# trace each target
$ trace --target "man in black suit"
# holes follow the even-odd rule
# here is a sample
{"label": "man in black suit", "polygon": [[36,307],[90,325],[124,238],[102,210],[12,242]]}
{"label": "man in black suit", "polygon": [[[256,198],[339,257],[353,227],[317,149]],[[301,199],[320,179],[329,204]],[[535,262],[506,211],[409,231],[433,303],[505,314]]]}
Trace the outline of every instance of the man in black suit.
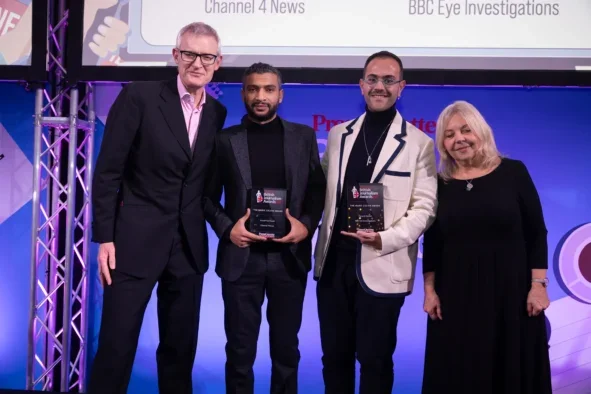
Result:
{"label": "man in black suit", "polygon": [[[311,267],[311,240],[321,218],[326,180],[320,164],[315,132],[308,126],[289,122],[277,116],[277,109],[283,98],[280,72],[269,64],[257,63],[248,68],[244,74],[242,94],[247,113],[241,124],[223,130],[216,138],[217,159],[212,191],[205,200],[206,217],[219,237],[216,271],[222,279],[222,293],[225,307],[226,355],[226,393],[253,393],[253,369],[261,320],[261,308],[266,293],[268,301],[267,314],[272,365],[271,393],[297,393],[297,375],[300,356],[298,345],[298,334],[301,324],[303,303],[308,273]],[[250,211],[252,195],[265,188],[276,188],[287,190],[286,219],[286,231],[276,238],[271,239],[247,230],[253,218]],[[225,199],[225,208],[219,202],[223,188]]]}
{"label": "man in black suit", "polygon": [[90,377],[89,393],[112,394],[126,393],[128,387],[144,313],[154,287],[158,283],[158,318],[160,341],[157,351],[159,393],[179,394],[192,392],[192,371],[196,349],[203,276],[208,268],[208,242],[202,202],[206,175],[213,157],[215,137],[225,122],[226,108],[205,92],[205,88],[220,65],[219,38],[214,29],[203,23],[193,23],[181,29],[173,55],[178,67],[178,78],[162,82],[131,83],[124,88],[110,110],[93,180],[93,241],[99,243],[99,274],[104,286],[103,307],[98,349]]}

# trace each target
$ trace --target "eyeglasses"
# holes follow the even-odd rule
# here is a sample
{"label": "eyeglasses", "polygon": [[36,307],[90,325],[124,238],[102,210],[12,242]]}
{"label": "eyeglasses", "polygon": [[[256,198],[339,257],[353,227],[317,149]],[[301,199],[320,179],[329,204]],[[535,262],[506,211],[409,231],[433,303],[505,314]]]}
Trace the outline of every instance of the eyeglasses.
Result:
{"label": "eyeglasses", "polygon": [[385,86],[392,86],[396,84],[401,82],[403,80],[397,80],[393,77],[387,77],[381,78],[374,76],[369,76],[363,79],[368,85],[373,86],[375,86],[381,80],[384,85]]}
{"label": "eyeglasses", "polygon": [[198,57],[203,65],[212,65],[216,60],[218,56],[211,54],[200,54],[189,51],[179,50],[181,55],[181,59],[185,62],[189,63],[193,63]]}

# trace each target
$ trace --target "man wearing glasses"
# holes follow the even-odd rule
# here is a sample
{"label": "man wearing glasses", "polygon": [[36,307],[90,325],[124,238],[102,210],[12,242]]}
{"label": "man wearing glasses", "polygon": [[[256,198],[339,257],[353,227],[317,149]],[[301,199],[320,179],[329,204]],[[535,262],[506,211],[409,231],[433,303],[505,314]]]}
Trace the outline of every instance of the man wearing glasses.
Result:
{"label": "man wearing glasses", "polygon": [[214,155],[215,134],[223,128],[227,110],[204,90],[221,64],[220,42],[217,32],[205,23],[193,23],[180,30],[173,53],[179,75],[171,81],[131,83],[122,90],[109,112],[93,181],[93,241],[99,243],[99,276],[104,287],[102,317],[98,349],[89,379],[89,393],[125,393],[128,387],[144,313],[154,287],[157,283],[159,342],[157,354],[159,393],[174,394],[192,393],[192,371],[196,350],[203,277],[208,268],[208,243],[202,203],[207,174]]}
{"label": "man wearing glasses", "polygon": [[[437,183],[433,140],[402,118],[395,105],[405,86],[402,61],[395,55],[384,51],[371,55],[366,61],[359,87],[366,102],[366,112],[353,120],[335,126],[330,132],[322,163],[327,179],[324,217],[316,244],[314,273],[317,280],[317,298],[323,356],[323,372],[326,394],[355,394],[355,358],[360,362],[360,394],[390,394],[393,386],[393,355],[397,340],[396,332],[399,315],[406,296],[412,292],[418,249],[418,239],[435,219]],[[359,183],[381,183],[383,187],[383,229],[350,231],[348,227],[348,202],[359,196]]]}

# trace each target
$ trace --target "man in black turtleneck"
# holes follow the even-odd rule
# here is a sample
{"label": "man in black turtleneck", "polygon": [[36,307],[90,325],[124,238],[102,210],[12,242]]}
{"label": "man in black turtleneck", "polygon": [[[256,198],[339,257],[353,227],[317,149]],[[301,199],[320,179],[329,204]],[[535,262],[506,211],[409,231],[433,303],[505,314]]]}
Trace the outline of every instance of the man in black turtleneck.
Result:
{"label": "man in black turtleneck", "polygon": [[[372,111],[366,106],[366,115],[360,131],[360,135],[356,139],[350,154],[345,173],[344,183],[345,190],[350,190],[356,184],[370,182],[374,171],[377,159],[382,149],[386,135],[396,114],[396,109],[394,105],[382,111]],[[347,213],[347,199],[341,197],[336,221],[333,230],[334,244],[338,245],[339,249],[352,251],[356,254],[358,241],[353,237],[341,234],[342,231],[347,229],[347,216],[343,213]],[[366,152],[370,151],[371,155]],[[367,159],[371,156],[371,160]]]}
{"label": "man in black turtleneck", "polygon": [[[242,94],[247,113],[241,124],[223,130],[216,139],[216,168],[212,170],[210,187],[204,200],[206,218],[220,238],[216,271],[222,279],[222,291],[225,309],[226,353],[226,393],[254,393],[253,365],[255,361],[261,318],[261,308],[266,294],[268,300],[267,315],[272,366],[271,393],[296,394],[299,358],[298,334],[301,324],[303,303],[308,273],[311,268],[311,241],[322,214],[326,180],[320,164],[317,142],[314,130],[307,126],[286,121],[277,116],[277,109],[283,97],[280,72],[269,64],[257,63],[247,69],[244,75]],[[288,225],[285,236],[274,239],[268,239],[249,231],[250,207],[251,197],[261,188],[277,188],[287,190],[287,208],[285,213]],[[219,202],[223,188],[225,203],[223,208]]]}
{"label": "man in black turtleneck", "polygon": [[[314,278],[318,280],[317,297],[323,355],[323,375],[326,394],[353,394],[355,390],[355,360],[360,362],[360,394],[390,394],[393,386],[393,355],[397,341],[396,331],[400,312],[406,296],[412,292],[418,247],[417,240],[433,221],[435,216],[437,183],[433,140],[402,118],[394,106],[405,86],[401,59],[389,52],[383,51],[372,55],[366,61],[360,87],[366,102],[365,113],[351,121],[340,124],[331,129],[322,162],[327,178],[327,189],[324,215],[316,246]],[[372,232],[358,231],[354,233],[347,232],[347,197],[358,183],[381,183],[383,187],[385,230]]]}

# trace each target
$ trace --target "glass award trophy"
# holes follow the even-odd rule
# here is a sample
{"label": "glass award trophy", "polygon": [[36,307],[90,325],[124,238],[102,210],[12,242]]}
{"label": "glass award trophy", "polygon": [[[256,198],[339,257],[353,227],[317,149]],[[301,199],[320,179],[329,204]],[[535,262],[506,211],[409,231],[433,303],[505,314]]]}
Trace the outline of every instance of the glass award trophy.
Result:
{"label": "glass award trophy", "polygon": [[286,235],[287,223],[287,219],[285,213],[287,206],[287,190],[275,188],[254,188],[251,192],[250,203],[251,211],[249,221],[249,231],[257,235],[270,238],[280,238]]}
{"label": "glass award trophy", "polygon": [[350,185],[347,191],[347,232],[366,231],[371,231],[378,232],[384,230],[384,214],[383,185],[378,183],[361,183]]}

